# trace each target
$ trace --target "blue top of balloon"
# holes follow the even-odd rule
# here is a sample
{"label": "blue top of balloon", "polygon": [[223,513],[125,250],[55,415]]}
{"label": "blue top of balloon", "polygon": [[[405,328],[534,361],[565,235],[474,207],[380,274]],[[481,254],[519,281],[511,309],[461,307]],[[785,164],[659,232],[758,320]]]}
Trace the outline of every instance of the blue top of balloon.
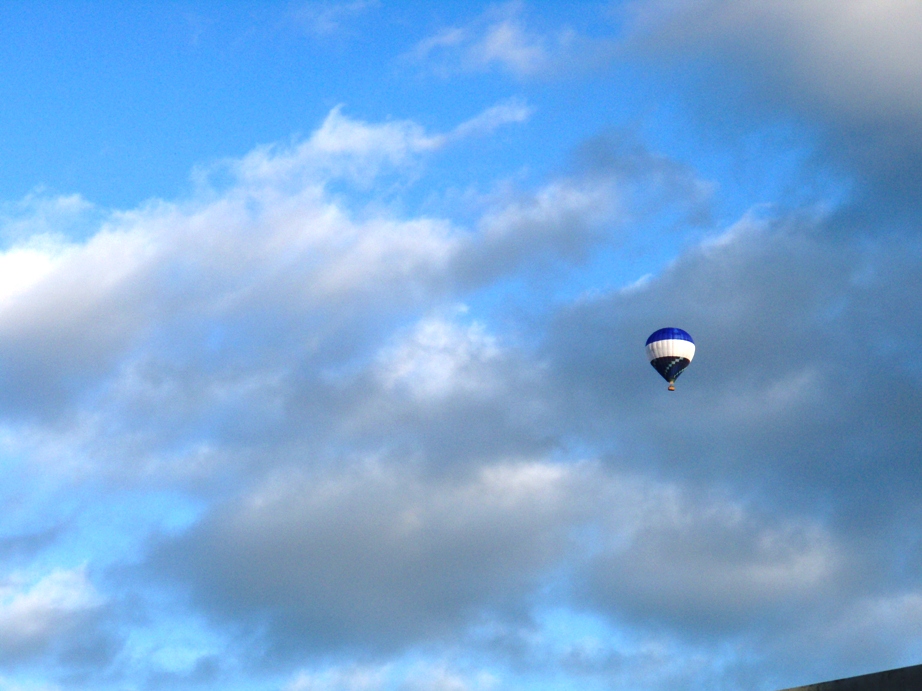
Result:
{"label": "blue top of balloon", "polygon": [[685,331],[681,329],[672,327],[668,327],[657,330],[649,336],[645,344],[648,345],[652,342],[664,340],[685,340],[694,343],[692,337]]}

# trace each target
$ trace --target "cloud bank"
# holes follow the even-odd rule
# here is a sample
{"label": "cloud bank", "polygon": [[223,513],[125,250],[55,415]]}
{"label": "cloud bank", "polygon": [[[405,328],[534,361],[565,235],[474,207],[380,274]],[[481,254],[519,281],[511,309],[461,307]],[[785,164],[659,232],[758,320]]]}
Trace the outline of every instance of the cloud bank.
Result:
{"label": "cloud bank", "polygon": [[[430,160],[469,139],[532,121],[532,100],[506,99],[439,133],[408,119],[365,122],[335,106],[309,136],[202,167],[190,198],[106,213],[73,196],[36,195],[4,210],[5,245],[0,255],[0,434],[11,501],[0,591],[0,657],[11,670],[49,664],[61,686],[112,686],[143,678],[150,688],[223,688],[233,681],[292,689],[484,689],[554,677],[587,688],[769,688],[913,662],[920,653],[918,421],[922,267],[912,183],[885,189],[883,170],[909,171],[915,165],[919,114],[913,70],[915,10],[908,5],[705,2],[637,4],[625,54],[639,60],[700,57],[721,68],[702,75],[716,95],[729,74],[753,91],[741,120],[748,129],[779,113],[817,127],[814,165],[854,179],[845,202],[818,198],[803,206],[757,200],[734,223],[715,225],[709,207],[722,190],[690,166],[613,134],[586,141],[568,172],[476,197],[462,220],[388,203],[426,174]],[[505,6],[419,43],[417,59],[447,58],[448,74],[498,69],[524,80],[545,72],[579,37],[551,39],[526,29],[521,8]],[[642,358],[645,335],[672,323],[688,329],[700,344],[695,363],[671,396]],[[668,244],[653,272],[636,281],[627,247]],[[339,21],[320,7],[316,31]]]}

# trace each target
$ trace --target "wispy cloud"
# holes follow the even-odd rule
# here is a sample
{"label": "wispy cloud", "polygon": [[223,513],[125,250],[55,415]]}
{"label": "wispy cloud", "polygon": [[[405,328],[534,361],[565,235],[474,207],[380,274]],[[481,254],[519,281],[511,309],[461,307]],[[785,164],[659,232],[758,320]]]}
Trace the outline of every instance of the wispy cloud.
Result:
{"label": "wispy cloud", "polygon": [[348,21],[353,19],[379,6],[379,0],[347,0],[343,1],[329,0],[312,0],[303,4],[291,13],[293,20],[311,34],[321,37],[328,37],[341,32]]}
{"label": "wispy cloud", "polygon": [[445,28],[418,42],[409,57],[442,74],[498,70],[522,78],[547,78],[582,70],[601,61],[612,51],[613,45],[609,40],[589,38],[568,27],[545,33],[527,27],[523,3],[513,2],[491,8],[470,24]]}
{"label": "wispy cloud", "polygon": [[[262,179],[266,181],[308,176],[318,180],[339,176],[367,184],[381,173],[413,167],[422,156],[469,137],[486,136],[503,125],[524,123],[533,111],[522,98],[512,98],[494,105],[448,132],[430,133],[417,123],[409,120],[370,123],[346,116],[342,105],[333,108],[322,124],[307,140],[284,147],[275,146],[261,147],[239,160],[225,162],[224,167],[230,169],[238,178],[252,182]],[[199,175],[208,175],[206,170]]]}
{"label": "wispy cloud", "polygon": [[458,125],[449,137],[461,139],[471,136],[487,135],[503,125],[526,122],[534,111],[523,98],[511,98],[487,109],[473,118]]}

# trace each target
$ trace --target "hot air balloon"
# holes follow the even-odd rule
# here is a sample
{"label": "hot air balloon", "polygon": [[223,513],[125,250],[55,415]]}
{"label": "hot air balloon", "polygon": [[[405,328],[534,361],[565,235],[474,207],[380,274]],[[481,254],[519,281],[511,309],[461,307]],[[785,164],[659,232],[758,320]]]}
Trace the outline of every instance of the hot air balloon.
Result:
{"label": "hot air balloon", "polygon": [[650,363],[669,384],[668,391],[675,391],[674,382],[694,358],[695,351],[695,345],[691,336],[685,331],[678,328],[670,327],[659,329],[649,336],[646,342],[646,352]]}

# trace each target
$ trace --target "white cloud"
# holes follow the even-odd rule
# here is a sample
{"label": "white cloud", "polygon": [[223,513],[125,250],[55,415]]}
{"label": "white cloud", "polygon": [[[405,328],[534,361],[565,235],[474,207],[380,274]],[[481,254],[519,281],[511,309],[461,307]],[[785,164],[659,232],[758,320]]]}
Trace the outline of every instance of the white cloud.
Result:
{"label": "white cloud", "polygon": [[528,34],[516,23],[508,19],[490,25],[479,39],[470,47],[466,57],[467,63],[483,67],[487,67],[494,63],[500,64],[514,73],[524,75],[533,75],[547,69],[548,55],[547,50],[538,37]]}
{"label": "white cloud", "polygon": [[487,672],[481,672],[474,674],[466,674],[450,669],[444,665],[430,665],[427,669],[417,670],[410,674],[406,686],[409,691],[489,691],[500,686],[499,679]]}
{"label": "white cloud", "polygon": [[59,691],[62,687],[55,684],[32,680],[33,681],[17,681],[4,677],[0,676],[0,691]]}
{"label": "white cloud", "polygon": [[410,121],[402,121],[371,125],[344,117],[341,112],[341,107],[336,107],[328,116],[320,128],[312,134],[308,144],[312,151],[322,155],[354,155],[358,157],[380,156],[394,164],[398,164],[406,160],[409,155],[432,150],[440,146],[442,141],[440,137],[427,136],[422,127]]}
{"label": "white cloud", "polygon": [[15,247],[0,254],[0,304],[7,303],[28,290],[52,271],[61,260],[66,249],[57,243],[49,242],[33,241],[27,245]]}
{"label": "white cloud", "polygon": [[389,675],[389,670],[387,666],[376,667],[362,666],[350,666],[345,668],[334,668],[316,672],[301,671],[290,683],[285,686],[285,691],[377,691],[384,688],[385,682]]}
{"label": "white cloud", "polygon": [[500,384],[500,380],[491,370],[491,363],[502,355],[495,338],[486,333],[483,325],[475,323],[465,327],[440,319],[427,319],[417,324],[406,340],[388,349],[380,355],[379,374],[386,389],[404,388],[418,398],[444,397],[455,395],[461,390],[471,393],[487,390]]}
{"label": "white cloud", "polygon": [[487,672],[471,673],[453,669],[447,664],[417,662],[412,664],[388,663],[376,666],[366,665],[362,666],[356,665],[329,668],[316,671],[303,670],[285,687],[285,691],[377,691],[387,688],[399,688],[408,691],[489,691],[497,687],[497,680]]}

